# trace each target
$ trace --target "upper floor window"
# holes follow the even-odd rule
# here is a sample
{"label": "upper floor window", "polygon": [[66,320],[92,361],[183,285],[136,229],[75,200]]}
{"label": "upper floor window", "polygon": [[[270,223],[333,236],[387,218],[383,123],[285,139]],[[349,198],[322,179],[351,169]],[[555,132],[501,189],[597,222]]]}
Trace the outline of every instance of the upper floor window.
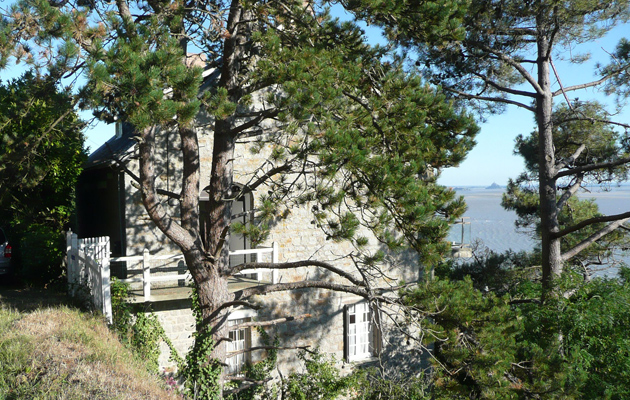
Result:
{"label": "upper floor window", "polygon": [[[238,222],[247,225],[251,223],[253,218],[253,212],[252,214],[254,200],[251,192],[244,192],[240,197],[232,202],[232,216],[231,223],[233,224]],[[207,192],[202,192],[199,203],[200,213],[200,234],[202,238],[205,238],[208,229],[207,225],[209,210],[209,196]],[[242,250],[249,250],[252,248],[250,239],[242,235],[231,233],[229,238],[228,247],[230,252]],[[256,256],[253,254],[230,255],[229,262],[231,266],[242,264],[246,262],[256,262]],[[243,277],[258,279],[257,274],[247,274]],[[241,187],[235,185],[234,191],[240,191]]]}
{"label": "upper floor window", "polygon": [[[252,220],[253,197],[251,192],[245,192],[241,197],[232,202],[232,218],[231,223],[241,223],[244,225],[249,225]],[[231,233],[229,240],[229,247],[230,251],[247,250],[251,250],[251,243],[250,239],[242,235]],[[238,265],[247,262],[255,262],[255,255],[250,254],[248,255],[236,255],[230,256],[230,265]]]}

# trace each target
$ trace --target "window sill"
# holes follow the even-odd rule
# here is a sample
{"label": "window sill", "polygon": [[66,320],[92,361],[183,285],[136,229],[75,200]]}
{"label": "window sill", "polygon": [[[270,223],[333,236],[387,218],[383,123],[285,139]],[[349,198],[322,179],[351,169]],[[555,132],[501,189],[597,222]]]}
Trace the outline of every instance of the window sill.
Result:
{"label": "window sill", "polygon": [[354,366],[368,366],[371,364],[376,363],[380,360],[378,356],[373,356],[366,358],[353,360],[349,361],[345,361],[344,364],[346,364]]}

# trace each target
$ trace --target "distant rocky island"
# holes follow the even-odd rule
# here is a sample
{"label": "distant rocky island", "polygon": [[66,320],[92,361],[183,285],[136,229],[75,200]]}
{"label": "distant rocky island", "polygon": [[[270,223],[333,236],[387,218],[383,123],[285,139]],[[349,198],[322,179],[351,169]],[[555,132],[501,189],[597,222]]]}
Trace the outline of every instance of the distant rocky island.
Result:
{"label": "distant rocky island", "polygon": [[495,182],[494,182],[489,186],[485,188],[488,189],[500,189],[503,187],[499,185]]}

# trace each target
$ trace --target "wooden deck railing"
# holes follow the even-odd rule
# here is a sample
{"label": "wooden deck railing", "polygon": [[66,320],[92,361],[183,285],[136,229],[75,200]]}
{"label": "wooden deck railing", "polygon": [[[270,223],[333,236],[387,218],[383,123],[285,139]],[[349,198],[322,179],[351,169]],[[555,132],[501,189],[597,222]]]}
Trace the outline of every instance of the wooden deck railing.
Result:
{"label": "wooden deck railing", "polygon": [[[69,292],[74,297],[81,292],[80,288],[85,288],[95,308],[102,312],[111,323],[112,319],[111,303],[110,270],[111,262],[131,262],[140,265],[139,269],[127,269],[128,272],[142,272],[137,276],[119,280],[126,283],[142,283],[144,302],[152,301],[151,292],[151,283],[186,280],[191,281],[191,275],[187,270],[183,273],[176,271],[157,271],[153,266],[155,261],[170,261],[183,260],[183,254],[159,255],[152,255],[146,248],[140,256],[111,257],[109,237],[79,239],[75,233],[67,232],[67,265]],[[278,245],[274,242],[272,247],[233,251],[228,254],[232,256],[255,255],[258,261],[264,260],[265,255],[270,255],[272,263],[278,263]],[[241,275],[250,274],[257,274],[257,280],[261,280],[262,272],[269,272],[270,270],[258,269],[248,269],[240,272]],[[271,270],[271,278],[272,283],[278,283],[278,270]]]}

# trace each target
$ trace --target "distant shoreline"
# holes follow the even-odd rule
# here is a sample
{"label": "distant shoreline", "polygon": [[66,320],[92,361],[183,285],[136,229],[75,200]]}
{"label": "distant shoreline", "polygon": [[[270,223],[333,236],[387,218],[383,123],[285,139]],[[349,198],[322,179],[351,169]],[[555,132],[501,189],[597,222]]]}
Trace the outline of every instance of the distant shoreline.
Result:
{"label": "distant shoreline", "polygon": [[[492,185],[488,185],[484,186],[480,185],[472,185],[452,186],[444,185],[453,190],[457,191],[480,190],[478,189],[489,190],[505,190],[507,186],[496,185],[496,187],[494,183]],[[623,182],[625,183],[610,185],[607,190],[612,191],[616,188],[623,188],[630,187],[630,182]],[[600,185],[585,185],[584,187],[591,190],[603,190],[608,186]]]}

